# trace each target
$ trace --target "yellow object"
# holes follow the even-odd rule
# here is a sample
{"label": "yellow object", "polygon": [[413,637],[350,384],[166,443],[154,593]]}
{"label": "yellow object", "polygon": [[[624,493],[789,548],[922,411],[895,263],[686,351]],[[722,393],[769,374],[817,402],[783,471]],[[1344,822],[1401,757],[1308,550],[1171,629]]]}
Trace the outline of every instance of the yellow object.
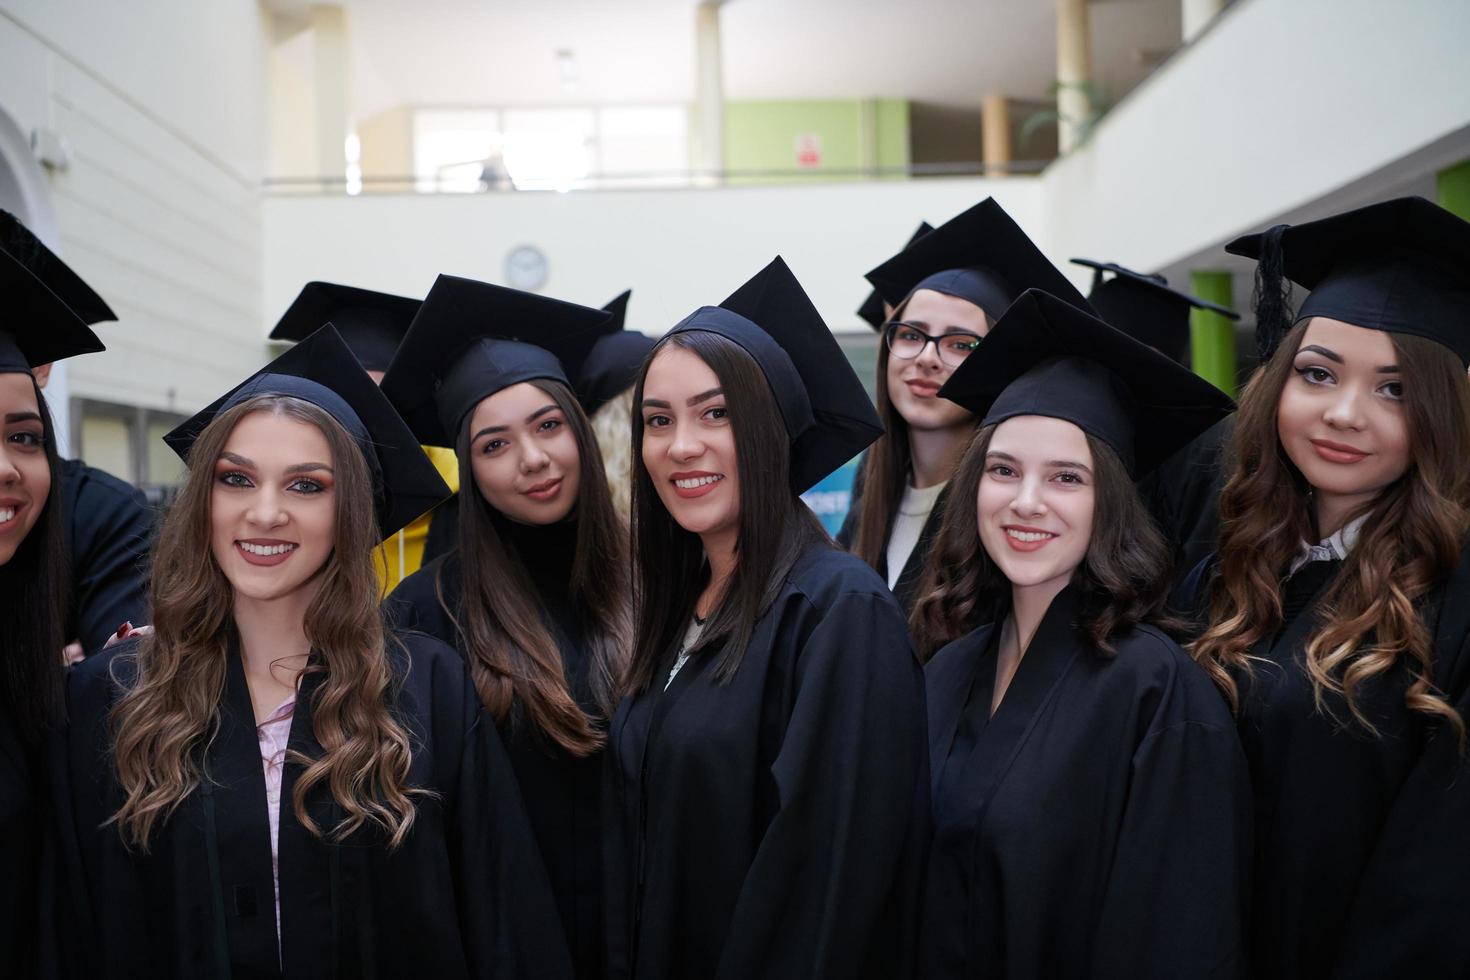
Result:
{"label": "yellow object", "polygon": [[[432,516],[431,512],[418,518],[378,547],[374,554],[374,561],[380,582],[382,595],[386,596],[405,578],[419,569],[421,565]],[[441,476],[453,491],[458,491],[459,485],[457,457],[451,449],[423,446],[425,452]]]}

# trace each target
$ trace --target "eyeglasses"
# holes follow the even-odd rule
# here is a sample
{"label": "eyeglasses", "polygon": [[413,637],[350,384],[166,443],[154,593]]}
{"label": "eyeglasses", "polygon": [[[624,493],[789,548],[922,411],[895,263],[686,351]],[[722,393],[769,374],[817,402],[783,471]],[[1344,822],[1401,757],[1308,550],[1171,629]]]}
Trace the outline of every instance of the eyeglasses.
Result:
{"label": "eyeglasses", "polygon": [[884,343],[892,356],[905,360],[916,359],[932,341],[942,363],[956,368],[978,347],[982,339],[979,335],[965,332],[952,332],[939,336],[932,336],[906,322],[899,321],[888,324],[884,333]]}

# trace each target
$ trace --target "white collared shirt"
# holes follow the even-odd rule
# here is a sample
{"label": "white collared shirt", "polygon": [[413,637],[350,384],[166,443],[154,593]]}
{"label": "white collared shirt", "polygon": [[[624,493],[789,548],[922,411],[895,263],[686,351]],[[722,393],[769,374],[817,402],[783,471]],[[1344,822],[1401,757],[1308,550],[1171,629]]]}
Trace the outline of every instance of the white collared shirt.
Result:
{"label": "white collared shirt", "polygon": [[1345,560],[1356,543],[1368,516],[1364,514],[1348,523],[1327,538],[1315,545],[1302,541],[1297,555],[1293,560],[1289,568],[1289,573],[1294,574],[1307,564],[1317,561]]}

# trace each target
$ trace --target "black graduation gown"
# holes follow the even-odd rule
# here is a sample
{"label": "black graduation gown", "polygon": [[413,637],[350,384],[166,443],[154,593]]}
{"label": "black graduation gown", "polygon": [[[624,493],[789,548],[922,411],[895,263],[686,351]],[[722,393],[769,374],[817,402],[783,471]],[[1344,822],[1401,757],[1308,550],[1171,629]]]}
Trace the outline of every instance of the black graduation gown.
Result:
{"label": "black graduation gown", "polygon": [[[1358,691],[1358,702],[1382,733],[1381,739],[1338,723],[1351,717],[1339,696],[1326,698],[1331,717],[1316,711],[1301,652],[1317,621],[1314,605],[1340,567],[1337,561],[1307,564],[1283,584],[1283,604],[1295,614],[1270,642],[1259,644],[1251,653],[1264,658],[1247,684],[1238,725],[1254,783],[1257,839],[1253,928],[1253,962],[1259,978],[1462,976],[1470,975],[1470,936],[1463,903],[1470,878],[1470,769],[1452,733],[1404,705],[1403,693],[1411,679],[1401,665]],[[1470,551],[1467,547],[1453,576],[1433,593],[1423,610],[1434,637],[1434,681],[1464,718],[1470,718]]]}
{"label": "black graduation gown", "polygon": [[613,721],[609,755],[608,937],[611,978],[650,980],[900,980],[911,977],[929,816],[922,678],[900,608],[870,567],[854,557],[820,544],[804,553],[755,629],[736,676],[723,686],[714,680],[710,656],[695,655],[664,690],[669,658],[649,691],[624,700]]}
{"label": "black graduation gown", "polygon": [[96,653],[125,620],[139,626],[148,622],[146,559],[151,546],[154,514],[141,492],[114,476],[76,460],[63,460],[61,493],[69,542],[73,588],[66,634],[68,641],[79,638],[86,654]]}
{"label": "black graduation gown", "polygon": [[1139,483],[1140,492],[1171,547],[1176,581],[1181,579],[1217,549],[1219,534],[1219,499],[1228,475],[1225,471],[1224,458],[1236,422],[1233,415],[1215,424],[1178,451]]}
{"label": "black graduation gown", "polygon": [[457,491],[453,496],[442,502],[432,511],[429,529],[420,563],[420,568],[439,558],[446,556],[458,547],[459,499]]}
{"label": "black graduation gown", "polygon": [[[379,832],[360,831],[339,847],[312,837],[298,821],[290,798],[303,767],[289,760],[284,771],[279,833],[281,936],[277,943],[265,783],[249,691],[240,657],[230,653],[219,728],[208,753],[209,782],[185,799],[157,832],[148,855],[128,851],[116,826],[100,826],[120,804],[121,790],[109,758],[107,714],[133,673],[129,642],[74,668],[67,687],[71,728],[58,752],[58,793],[73,906],[70,933],[81,957],[76,974],[89,977],[241,978],[570,977],[570,964],[554,918],[553,903],[505,754],[455,651],[425,635],[401,633],[406,649],[395,653],[396,712],[415,742],[409,782],[439,795],[418,800],[415,825],[399,849],[389,852]],[[319,755],[309,707],[321,675],[304,676],[289,736],[289,748]],[[332,826],[340,812],[321,786],[308,804],[318,825]]]}
{"label": "black graduation gown", "polygon": [[[581,759],[569,754],[523,724],[511,721],[500,728],[550,880],[579,978],[600,978],[604,972],[602,952],[602,797],[601,752]],[[576,523],[535,528],[505,523],[501,534],[515,546],[532,578],[560,651],[570,691],[585,711],[596,712],[589,681],[590,656],[583,641],[583,631],[565,595],[575,548]],[[463,593],[458,551],[421,568],[402,582],[383,605],[391,621],[427,633],[463,650],[462,638],[436,595],[436,581],[457,610]]]}
{"label": "black graduation gown", "polygon": [[[939,532],[948,491],[947,486],[939,495],[901,572],[892,589],[893,594],[897,597],[906,615],[911,613],[916,602],[929,555]],[[857,523],[861,508],[863,480],[861,467],[852,487],[850,508],[835,540],[840,547],[850,550],[857,532]],[[885,583],[889,580],[885,553],[880,556],[876,570]]]}
{"label": "black graduation gown", "polygon": [[1113,657],[1098,651],[1073,625],[1078,597],[1070,586],[1052,602],[993,717],[991,713],[999,626],[986,625],[942,648],[926,667],[936,835],[930,859],[920,971],[925,980],[1006,977],[1232,977],[1244,973],[1244,904],[1249,863],[1249,788],[1244,761],[1228,709],[1210,681],[1172,640],[1152,627],[1139,627],[1116,639]]}
{"label": "black graduation gown", "polygon": [[42,923],[38,918],[41,852],[44,811],[39,747],[24,741],[10,718],[0,717],[0,952],[0,961],[7,976],[33,976],[39,968],[37,935]]}

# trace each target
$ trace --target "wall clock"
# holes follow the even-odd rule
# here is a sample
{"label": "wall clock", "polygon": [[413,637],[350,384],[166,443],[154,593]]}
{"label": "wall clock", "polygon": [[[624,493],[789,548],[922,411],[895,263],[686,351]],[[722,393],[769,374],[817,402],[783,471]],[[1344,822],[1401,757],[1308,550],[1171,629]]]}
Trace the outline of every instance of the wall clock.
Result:
{"label": "wall clock", "polygon": [[532,245],[521,245],[512,249],[506,256],[504,263],[504,275],[507,282],[511,287],[526,291],[536,291],[546,283],[549,273],[549,264],[546,256],[540,249]]}

